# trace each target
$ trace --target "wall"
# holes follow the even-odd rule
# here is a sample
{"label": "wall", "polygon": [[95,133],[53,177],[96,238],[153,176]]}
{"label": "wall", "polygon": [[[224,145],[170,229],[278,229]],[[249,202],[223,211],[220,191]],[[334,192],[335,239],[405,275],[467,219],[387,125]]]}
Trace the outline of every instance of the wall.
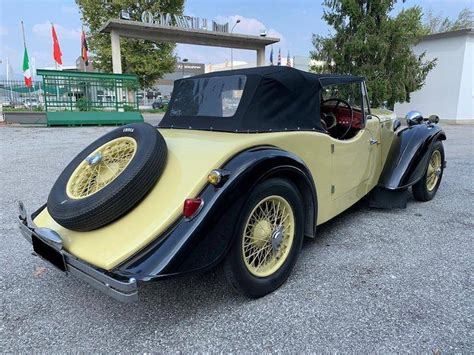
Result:
{"label": "wall", "polygon": [[459,96],[457,108],[457,115],[458,119],[471,119],[474,123],[474,52],[474,36],[471,35],[466,38],[466,45],[464,53],[463,71],[462,73],[460,85]]}
{"label": "wall", "polygon": [[436,67],[429,73],[425,84],[419,91],[412,93],[410,103],[396,104],[394,110],[399,117],[403,117],[409,110],[418,110],[426,117],[432,114],[437,114],[443,120],[462,121],[469,120],[474,123],[473,96],[473,37],[470,32],[449,36],[431,36],[417,44],[413,50],[416,55],[426,52],[425,59],[431,59],[438,58]]}

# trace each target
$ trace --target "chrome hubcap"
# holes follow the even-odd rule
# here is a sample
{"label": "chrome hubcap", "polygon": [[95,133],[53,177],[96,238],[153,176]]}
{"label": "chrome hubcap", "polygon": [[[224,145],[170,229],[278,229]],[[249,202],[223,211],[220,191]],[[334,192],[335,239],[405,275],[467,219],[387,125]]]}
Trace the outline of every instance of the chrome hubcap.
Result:
{"label": "chrome hubcap", "polygon": [[280,224],[272,234],[271,238],[271,242],[273,251],[273,254],[276,255],[283,239],[284,235],[283,225],[282,227]]}
{"label": "chrome hubcap", "polygon": [[86,158],[85,160],[90,166],[94,166],[98,164],[102,161],[103,156],[98,151],[97,153]]}

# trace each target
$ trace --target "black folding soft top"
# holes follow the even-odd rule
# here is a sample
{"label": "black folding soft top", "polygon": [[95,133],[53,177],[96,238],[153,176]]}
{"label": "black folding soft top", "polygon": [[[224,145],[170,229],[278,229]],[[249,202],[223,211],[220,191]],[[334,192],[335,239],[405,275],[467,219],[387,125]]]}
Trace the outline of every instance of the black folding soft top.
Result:
{"label": "black folding soft top", "polygon": [[210,73],[176,81],[168,109],[159,125],[162,128],[178,128],[235,132],[258,132],[308,130],[322,131],[320,119],[320,91],[322,87],[329,85],[357,82],[361,82],[365,78],[347,75],[323,74],[314,74],[283,66],[269,66]]}

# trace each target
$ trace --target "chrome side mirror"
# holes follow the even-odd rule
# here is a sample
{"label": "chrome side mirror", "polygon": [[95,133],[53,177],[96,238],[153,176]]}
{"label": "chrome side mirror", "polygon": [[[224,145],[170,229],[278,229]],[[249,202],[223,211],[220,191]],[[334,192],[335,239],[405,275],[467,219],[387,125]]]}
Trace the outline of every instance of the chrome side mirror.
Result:
{"label": "chrome side mirror", "polygon": [[440,118],[438,117],[440,116],[434,115],[430,115],[428,119],[430,122],[435,124],[439,123]]}
{"label": "chrome side mirror", "polygon": [[401,122],[398,118],[394,120],[393,123],[393,131],[395,131],[401,126]]}
{"label": "chrome side mirror", "polygon": [[405,118],[408,126],[416,125],[422,123],[423,119],[423,115],[418,111],[411,111],[406,114]]}

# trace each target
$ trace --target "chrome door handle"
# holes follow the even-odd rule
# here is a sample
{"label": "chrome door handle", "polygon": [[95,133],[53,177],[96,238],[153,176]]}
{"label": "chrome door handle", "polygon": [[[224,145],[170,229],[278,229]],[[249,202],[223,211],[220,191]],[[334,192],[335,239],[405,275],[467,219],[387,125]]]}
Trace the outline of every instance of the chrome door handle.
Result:
{"label": "chrome door handle", "polygon": [[369,142],[370,142],[370,146],[371,145],[379,144],[378,140],[377,140],[373,138],[371,138]]}

